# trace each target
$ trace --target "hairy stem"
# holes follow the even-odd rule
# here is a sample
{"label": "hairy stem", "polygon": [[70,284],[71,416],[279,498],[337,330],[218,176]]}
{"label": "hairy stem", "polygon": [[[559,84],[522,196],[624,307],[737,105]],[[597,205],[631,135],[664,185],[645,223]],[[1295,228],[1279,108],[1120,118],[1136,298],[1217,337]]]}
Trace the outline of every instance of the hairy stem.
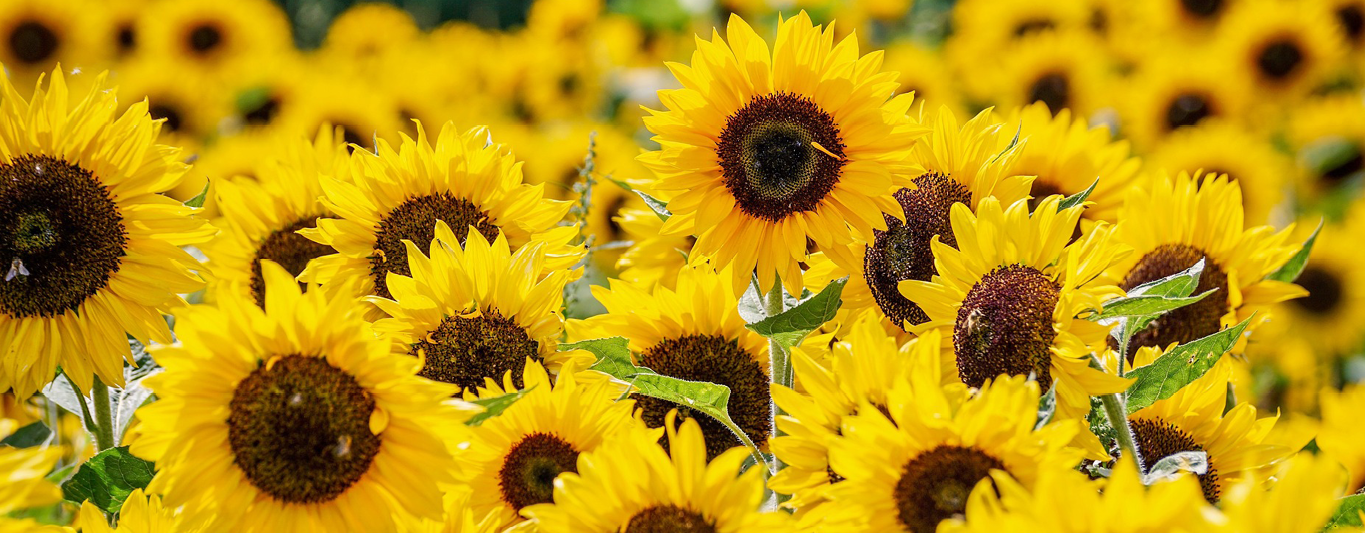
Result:
{"label": "hairy stem", "polygon": [[94,414],[94,425],[91,429],[96,439],[97,451],[102,451],[114,447],[113,422],[109,388],[95,375],[91,392]]}
{"label": "hairy stem", "polygon": [[1117,392],[1100,396],[1106,414],[1111,424],[1115,428],[1119,445],[1122,453],[1129,455],[1133,458],[1140,472],[1145,472],[1145,467],[1143,459],[1137,449],[1131,427],[1126,416],[1124,403]]}

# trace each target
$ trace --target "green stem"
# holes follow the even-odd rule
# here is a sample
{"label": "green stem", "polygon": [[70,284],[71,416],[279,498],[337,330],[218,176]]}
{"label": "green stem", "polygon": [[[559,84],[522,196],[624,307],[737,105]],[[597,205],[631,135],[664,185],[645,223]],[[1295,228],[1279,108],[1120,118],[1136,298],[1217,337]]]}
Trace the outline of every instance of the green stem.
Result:
{"label": "green stem", "polygon": [[91,396],[94,412],[94,425],[90,428],[94,433],[98,452],[114,447],[113,423],[109,390],[108,386],[103,383],[98,376],[95,375],[91,392]]}
{"label": "green stem", "polygon": [[[774,339],[769,339],[770,368],[772,383],[791,388],[794,384],[794,377],[790,354]],[[766,315],[770,317],[778,315],[785,311],[785,302],[781,278],[775,276],[772,286],[766,294],[764,300]],[[774,401],[771,405],[772,427],[775,435],[781,435],[777,430],[776,417],[780,414],[784,414]],[[780,471],[786,466],[781,459],[774,455],[772,472]],[[790,499],[790,495],[774,493],[777,506]]]}
{"label": "green stem", "polygon": [[1117,439],[1122,453],[1130,455],[1134,460],[1140,472],[1146,472],[1142,457],[1138,452],[1130,425],[1125,413],[1124,403],[1117,392],[1100,396],[1103,405],[1107,416],[1117,435]]}

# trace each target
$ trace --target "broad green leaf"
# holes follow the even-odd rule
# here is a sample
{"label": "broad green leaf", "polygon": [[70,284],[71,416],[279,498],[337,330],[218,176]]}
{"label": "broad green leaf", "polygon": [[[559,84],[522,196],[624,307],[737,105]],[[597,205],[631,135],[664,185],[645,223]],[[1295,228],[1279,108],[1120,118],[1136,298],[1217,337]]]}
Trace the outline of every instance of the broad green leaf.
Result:
{"label": "broad green leaf", "polygon": [[[1137,286],[1127,292],[1126,297],[1113,300],[1104,304],[1105,310],[1118,306],[1125,306],[1124,300],[1142,299],[1151,300],[1143,297],[1170,298],[1188,298],[1197,287],[1206,263],[1202,258],[1196,264],[1181,272]],[[1097,320],[1106,325],[1111,324],[1115,325],[1110,334],[1118,341],[1121,349],[1126,351],[1129,339],[1147,327],[1167,311],[1144,315],[1123,315],[1107,318],[1103,317],[1104,311],[1084,317],[1090,320]]]}
{"label": "broad green leaf", "polygon": [[16,448],[28,448],[37,446],[43,444],[52,434],[52,430],[40,421],[39,420],[19,428],[14,432],[0,441],[0,445],[8,446]]}
{"label": "broad green leaf", "polygon": [[634,391],[649,397],[665,400],[705,414],[721,422],[748,447],[755,461],[762,463],[773,473],[771,465],[764,460],[760,451],[748,436],[731,418],[728,413],[729,387],[709,382],[690,381],[659,374],[649,368],[636,366],[632,363],[627,340],[621,336],[559,345],[561,351],[579,349],[593,353],[598,359],[589,369],[602,372],[631,385]]}
{"label": "broad green leaf", "polygon": [[842,291],[847,281],[846,277],[831,282],[818,294],[779,314],[765,318],[758,322],[747,324],[746,328],[774,341],[784,353],[789,352],[792,347],[798,345],[808,334],[834,318],[842,303],[841,297]]}
{"label": "broad green leaf", "polygon": [[1326,136],[1315,141],[1302,148],[1299,153],[1299,159],[1303,162],[1305,167],[1318,174],[1322,174],[1342,166],[1362,154],[1354,141],[1338,136]]}
{"label": "broad green leaf", "polygon": [[470,402],[484,407],[484,411],[473,416],[464,423],[468,426],[479,426],[484,422],[492,418],[500,415],[504,411],[537,387],[533,385],[532,387],[526,388],[513,392],[490,398],[485,398],[474,400]]}
{"label": "broad green leaf", "polygon": [[1089,186],[1088,188],[1076,194],[1064,198],[1058,205],[1058,211],[1060,211],[1081,205],[1085,202],[1092,193],[1098,184],[1099,178],[1096,178]]}
{"label": "broad green leaf", "polygon": [[72,477],[61,485],[64,499],[78,505],[87,500],[107,513],[114,513],[119,511],[124,501],[133,490],[141,488],[145,489],[155,473],[154,464],[136,457],[129,453],[127,446],[108,449],[99,453],[83,464]]}
{"label": "broad green leaf", "polygon": [[1178,346],[1156,359],[1152,364],[1132,370],[1127,376],[1136,379],[1127,391],[1127,412],[1131,414],[1160,400],[1168,398],[1181,388],[1203,375],[1229,350],[1234,346],[1252,318],[1252,316],[1237,325],[1206,337]]}
{"label": "broad green leaf", "polygon": [[1365,524],[1362,523],[1361,513],[1365,511],[1365,494],[1356,494],[1338,500],[1339,504],[1337,509],[1333,515],[1323,527],[1323,531],[1328,531],[1336,528],[1347,527],[1360,527]]}
{"label": "broad green leaf", "polygon": [[1056,383],[1054,382],[1045,393],[1041,395],[1039,400],[1037,420],[1035,424],[1035,430],[1041,429],[1048,424],[1052,420],[1056,410]]}
{"label": "broad green leaf", "polygon": [[210,184],[206,183],[204,187],[199,194],[184,202],[184,205],[193,208],[202,208],[206,200],[209,190]]}
{"label": "broad green leaf", "polygon": [[1296,280],[1307,265],[1311,251],[1320,232],[1323,226],[1323,221],[1320,220],[1319,224],[1309,237],[1305,240],[1299,251],[1277,270],[1267,276],[1267,279],[1284,282],[1292,282]]}
{"label": "broad green leaf", "polygon": [[1139,285],[1126,293],[1129,297],[1147,295],[1169,297],[1187,297],[1191,295],[1197,286],[1205,266],[1205,260],[1201,259],[1196,264],[1181,272],[1163,278]]}
{"label": "broad green leaf", "polygon": [[1154,295],[1143,295],[1118,298],[1104,303],[1104,308],[1093,320],[1101,320],[1121,318],[1140,318],[1150,316],[1159,316],[1173,310],[1198,302],[1216,291],[1215,288],[1195,296],[1183,297],[1173,297]]}

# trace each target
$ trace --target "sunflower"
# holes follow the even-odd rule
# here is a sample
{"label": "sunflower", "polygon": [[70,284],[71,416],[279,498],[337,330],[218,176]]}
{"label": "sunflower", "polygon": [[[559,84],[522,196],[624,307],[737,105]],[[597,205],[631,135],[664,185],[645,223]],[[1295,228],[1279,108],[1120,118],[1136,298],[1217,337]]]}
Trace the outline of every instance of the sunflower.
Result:
{"label": "sunflower", "polygon": [[668,283],[670,289],[674,277],[667,275],[685,267],[688,263],[694,238],[684,235],[665,235],[660,232],[664,221],[654,212],[646,209],[624,208],[612,219],[623,234],[623,239],[632,243],[619,257],[615,265],[618,271],[617,278],[633,284],[647,287],[660,283]]}
{"label": "sunflower", "polygon": [[213,189],[222,218],[218,225],[228,230],[203,247],[216,282],[231,285],[234,293],[249,297],[262,307],[266,299],[261,260],[273,261],[294,275],[300,274],[311,259],[336,252],[331,248],[306,239],[296,231],[314,226],[317,218],[329,215],[317,199],[322,194],[321,179],[347,180],[347,153],[340,141],[340,130],[323,126],[312,140],[279,134],[271,144],[276,148],[263,157],[259,154],[257,179],[216,180]]}
{"label": "sunflower", "polygon": [[1135,3],[1128,7],[1128,15],[1132,17],[1130,25],[1134,31],[1148,32],[1150,46],[1150,35],[1158,35],[1167,38],[1187,49],[1206,46],[1225,16],[1246,0],[1154,0],[1149,2]]}
{"label": "sunflower", "polygon": [[412,276],[390,273],[387,280],[393,299],[372,297],[368,299],[390,317],[375,322],[376,330],[390,335],[408,353],[422,361],[421,377],[461,386],[468,398],[488,379],[499,381],[508,373],[517,388],[522,388],[521,375],[527,361],[543,362],[556,372],[571,359],[569,354],[555,351],[563,329],[562,305],[564,286],[573,273],[557,269],[542,277],[546,257],[543,243],[534,240],[522,246],[513,254],[505,236],[500,232],[491,244],[477,231],[467,236],[462,248],[456,233],[442,221],[437,220],[429,258],[413,243],[406,250]]}
{"label": "sunflower", "polygon": [[271,56],[292,48],[290,25],[285,13],[273,2],[266,0],[243,0],[227,3],[211,0],[179,0],[174,2],[162,2],[154,9],[144,11],[135,29],[139,38],[145,41],[144,51],[153,56],[180,60],[182,64],[191,65],[213,71],[232,61]]}
{"label": "sunflower", "polygon": [[934,239],[933,250],[937,272],[932,281],[907,280],[899,283],[901,294],[924,310],[929,320],[910,329],[915,334],[940,329],[943,339],[942,362],[946,378],[975,387],[1000,374],[1036,377],[1044,385],[1056,388],[1058,415],[1064,418],[1081,417],[1089,411],[1089,396],[1123,391],[1131,381],[1089,367],[1090,354],[1104,352],[1109,328],[1075,317],[1084,310],[1101,308],[1102,302],[1121,293],[1115,286],[1095,280],[1127,252],[1114,241],[1112,226],[1100,221],[1080,239],[1072,240],[1083,207],[1078,206],[1059,211],[1060,195],[1045,198],[1030,215],[1028,202],[1018,201],[1006,209],[994,198],[983,199],[974,215],[965,205],[952,207],[952,230],[958,249]]}
{"label": "sunflower", "polygon": [[708,461],[708,447],[704,441],[705,432],[694,419],[685,419],[675,431],[671,413],[666,427],[669,452],[649,439],[619,439],[580,457],[576,472],[561,474],[554,487],[554,502],[524,508],[524,514],[534,521],[538,530],[547,533],[588,533],[678,531],[712,531],[781,532],[790,531],[791,526],[785,513],[759,512],[763,496],[762,468],[754,468],[738,473],[749,452],[741,448],[732,449]]}
{"label": "sunflower", "polygon": [[134,59],[121,64],[113,76],[121,95],[127,102],[148,101],[148,113],[155,119],[164,119],[161,130],[163,143],[180,147],[188,152],[195,152],[207,138],[216,134],[219,122],[231,114],[231,102],[218,83],[206,76],[187,73],[186,67],[167,60]]}
{"label": "sunflower", "polygon": [[220,292],[218,307],[190,306],[179,315],[177,334],[183,345],[158,351],[157,358],[167,371],[145,380],[160,400],[138,410],[132,453],[157,463],[159,471],[148,491],[162,494],[166,507],[184,507],[185,519],[215,529],[246,531],[355,530],[394,531],[396,521],[410,515],[440,519],[443,507],[438,483],[453,483],[454,445],[461,441],[462,419],[449,399],[456,387],[418,377],[416,361],[392,352],[388,342],[374,335],[362,319],[363,307],[349,297],[329,297],[325,291],[309,290],[305,295],[285,268],[269,261],[261,263],[267,294],[264,309],[236,293]]}
{"label": "sunflower", "polygon": [[[242,128],[248,134],[275,124],[285,111],[297,106],[303,106],[317,84],[310,82],[311,74],[317,67],[310,68],[303,58],[291,49],[265,57],[242,58],[230,61],[222,68],[225,74],[221,76],[226,91],[235,100],[237,113],[235,126]],[[309,132],[295,132],[301,135]]]}
{"label": "sunflower", "polygon": [[1202,170],[1211,175],[1227,175],[1230,181],[1236,181],[1242,188],[1245,204],[1244,209],[1247,222],[1257,224],[1283,218],[1283,198],[1296,173],[1293,160],[1277,149],[1269,139],[1247,132],[1245,128],[1224,120],[1210,119],[1197,125],[1172,132],[1154,147],[1144,160],[1150,175],[1157,175],[1163,170],[1173,173],[1183,170],[1192,172]]}
{"label": "sunflower", "polygon": [[1065,32],[1085,30],[1088,26],[1091,15],[1085,2],[1052,2],[1044,0],[966,0],[953,5],[952,22],[953,32],[946,44],[946,53],[952,59],[951,63],[959,68],[965,68],[965,61],[987,58],[1010,46],[1019,39],[1051,31]]}
{"label": "sunflower", "polygon": [[99,40],[100,45],[112,50],[114,58],[122,60],[135,56],[141,45],[136,26],[140,14],[152,4],[152,0],[124,0],[126,1],[102,3],[99,7],[104,9],[98,16],[103,22],[101,29]]}
{"label": "sunflower", "polygon": [[25,87],[32,84],[59,63],[78,69],[95,67],[105,58],[96,51],[107,49],[95,40],[100,20],[80,3],[43,0],[12,0],[0,5],[0,63],[13,84]]}
{"label": "sunflower", "polygon": [[[1341,95],[1317,99],[1296,107],[1288,122],[1286,136],[1304,178],[1298,186],[1299,192],[1310,201],[1319,200],[1360,181],[1358,177],[1365,168],[1365,103],[1356,95]],[[1318,154],[1334,152],[1333,157],[1323,157]]]}
{"label": "sunflower", "polygon": [[[342,128],[344,141],[372,151],[375,146],[375,138],[390,137],[404,126],[396,101],[388,94],[354,82],[352,77],[341,75],[329,69],[315,67],[309,71],[307,78],[295,88],[298,92],[291,97],[275,95],[281,102],[277,115],[269,122],[280,131],[298,135],[315,132],[321,124],[330,124]],[[289,105],[283,105],[284,98],[289,98]]]}
{"label": "sunflower", "polygon": [[[652,444],[658,437],[657,432],[646,431],[638,419],[631,417],[634,401],[615,402],[619,391],[607,380],[598,380],[591,384],[578,384],[571,372],[561,373],[552,386],[548,371],[532,359],[515,382],[524,382],[526,395],[498,416],[476,428],[471,443],[458,459],[464,467],[460,478],[473,491],[468,504],[477,518],[491,512],[498,516],[495,522],[504,526],[519,522],[518,512],[531,505],[551,503],[557,476],[578,470],[580,455],[600,449],[615,438]],[[507,377],[500,388],[490,380],[488,388],[481,388],[482,396],[494,396],[516,391],[512,377]]]}
{"label": "sunflower", "polygon": [[[211,144],[202,148],[195,156],[194,163],[181,182],[167,193],[171,197],[184,201],[193,198],[204,191],[210,180],[217,184],[234,180],[256,181],[260,173],[261,153],[273,153],[280,137],[275,134],[259,131],[218,138]],[[217,203],[214,193],[206,197],[203,217],[218,216]]]}
{"label": "sunflower", "polygon": [[1365,406],[1365,385],[1351,384],[1340,390],[1328,388],[1322,390],[1320,399],[1322,424],[1316,440],[1318,446],[1324,455],[1341,464],[1349,473],[1349,481],[1342,494],[1355,494],[1365,487],[1365,449],[1359,445],[1365,437],[1365,427],[1358,423],[1358,415]]}
{"label": "sunflower", "polygon": [[330,22],[322,49],[322,53],[355,61],[369,61],[381,56],[385,50],[406,48],[418,39],[420,31],[412,17],[407,11],[392,4],[373,2],[360,2],[352,5]]}
{"label": "sunflower", "polygon": [[[900,382],[888,392],[886,413],[864,402],[857,415],[843,420],[842,435],[830,445],[830,464],[834,473],[846,478],[826,491],[835,507],[825,519],[820,531],[883,531],[934,532],[941,521],[963,512],[972,488],[990,479],[992,471],[1002,471],[1030,487],[1043,471],[1068,470],[1080,459],[1078,451],[1065,447],[1080,426],[1076,421],[1057,422],[1035,430],[1039,383],[1020,376],[1004,376],[982,382],[978,394],[968,394],[962,386],[943,388],[932,377]],[[933,368],[933,360],[924,365]]]}
{"label": "sunflower", "polygon": [[217,230],[190,216],[194,210],[159,194],[177,184],[186,170],[175,148],[154,144],[162,123],[149,118],[146,103],[136,103],[118,116],[115,91],[104,87],[104,74],[75,106],[70,103],[64,76],[56,69],[47,88],[37,85],[32,101],[23,99],[8,81],[0,82],[5,104],[0,112],[0,260],[9,264],[0,295],[0,390],[11,389],[24,399],[50,381],[59,365],[81,390],[89,390],[96,375],[107,384],[123,385],[123,359],[132,358],[126,334],[142,342],[171,342],[170,332],[160,312],[183,302],[177,294],[194,292],[202,283],[189,269],[198,262],[176,246],[204,242]]}
{"label": "sunflower", "polygon": [[[812,290],[817,290],[829,281],[846,276],[850,278],[842,294],[843,305],[850,315],[871,313],[879,317],[888,333],[906,341],[911,327],[929,320],[921,308],[898,293],[898,282],[909,279],[928,281],[936,272],[930,242],[936,234],[949,246],[955,246],[950,229],[950,211],[958,203],[973,209],[990,196],[1009,203],[1027,197],[1032,177],[1017,175],[1015,164],[1026,143],[1010,146],[1013,135],[986,110],[962,124],[946,106],[941,106],[933,117],[920,119],[932,130],[929,139],[914,146],[912,160],[918,171],[910,186],[895,191],[893,198],[904,214],[904,223],[893,216],[883,215],[887,229],[874,231],[871,237],[852,249],[832,248],[811,256],[807,282]],[[850,323],[857,317],[849,316],[846,321]]]}
{"label": "sunflower", "polygon": [[1213,511],[1200,496],[1199,484],[1192,477],[1183,477],[1146,486],[1134,462],[1123,457],[1106,480],[1092,480],[1075,470],[1051,469],[1041,472],[1033,487],[1025,487],[1000,471],[992,475],[994,484],[981,484],[972,492],[967,504],[965,518],[951,521],[939,530],[945,533],[991,533],[1002,531],[1033,533],[1127,533],[1168,532],[1189,533],[1207,531],[1217,523]]}
{"label": "sunflower", "polygon": [[1226,520],[1223,530],[1230,532],[1316,533],[1321,530],[1339,506],[1338,498],[1345,483],[1345,476],[1337,464],[1327,458],[1317,457],[1308,452],[1302,452],[1276,466],[1275,483],[1267,490],[1249,482],[1230,487],[1220,503]]}
{"label": "sunflower", "polygon": [[834,345],[827,364],[820,363],[821,356],[799,348],[793,351],[793,366],[804,393],[778,385],[773,387],[773,396],[783,415],[777,416],[777,427],[782,435],[773,439],[771,447],[775,455],[787,465],[768,481],[769,489],[794,496],[783,505],[806,512],[826,501],[826,493],[844,479],[830,468],[830,447],[840,434],[842,424],[866,405],[883,411],[889,408],[888,393],[898,381],[927,380],[933,388],[938,386],[940,340],[936,331],[913,340],[903,351],[893,338],[885,335],[880,325],[865,316],[850,328],[850,332]]}
{"label": "sunflower", "polygon": [[1306,296],[1276,306],[1274,314],[1284,322],[1274,326],[1310,342],[1318,357],[1351,354],[1356,352],[1365,338],[1365,262],[1365,252],[1358,248],[1360,235],[1365,231],[1365,214],[1357,210],[1345,223],[1325,226],[1316,241],[1307,265],[1295,282],[1307,292]]}
{"label": "sunflower", "polygon": [[[768,344],[765,338],[748,329],[738,311],[738,298],[729,282],[729,271],[713,272],[708,265],[697,265],[680,269],[673,290],[662,283],[651,288],[637,286],[614,279],[609,280],[610,287],[592,286],[592,294],[606,309],[607,313],[580,320],[568,320],[566,326],[570,340],[621,336],[627,338],[634,362],[664,375],[687,380],[717,383],[730,387],[729,415],[756,445],[765,446],[772,432]],[[724,425],[709,416],[696,414],[688,408],[655,398],[637,397],[637,403],[647,424],[655,428],[663,425],[670,410],[678,408],[683,418],[697,418],[706,436],[708,459],[742,443]]]}
{"label": "sunflower", "polygon": [[[4,446],[0,448],[0,487],[0,515],[5,515],[20,510],[45,506],[61,501],[62,494],[59,488],[45,477],[51,472],[62,455],[62,450],[56,447],[36,448],[17,448]],[[0,529],[8,525],[4,518],[0,518]]]}
{"label": "sunflower", "polygon": [[1140,147],[1151,147],[1175,131],[1199,124],[1206,119],[1245,120],[1251,100],[1250,91],[1246,89],[1247,83],[1238,81],[1241,74],[1230,64],[1204,52],[1168,47],[1158,47],[1150,52],[1150,57],[1139,63],[1117,102],[1121,117],[1122,133]]}
{"label": "sunflower", "polygon": [[1005,120],[1005,131],[1014,130],[1027,142],[1014,161],[1014,172],[1036,176],[1031,192],[1033,206],[1048,196],[1059,194],[1069,196],[1083,192],[1094,183],[1095,187],[1086,199],[1089,204],[1083,214],[1084,219],[1117,222],[1117,211],[1122,202],[1122,191],[1136,182],[1141,163],[1137,157],[1131,157],[1127,141],[1115,141],[1106,126],[1090,127],[1086,120],[1066,109],[1053,113],[1043,103],[1035,103],[1026,107],[1014,109]]}
{"label": "sunflower", "polygon": [[892,43],[885,49],[885,66],[888,70],[900,73],[897,81],[900,85],[898,93],[913,93],[916,100],[931,108],[945,106],[954,113],[960,115],[966,112],[962,97],[944,57],[938,53],[910,40],[901,40]]}
{"label": "sunflower", "polygon": [[[1135,251],[1110,267],[1105,275],[1125,290],[1184,271],[1203,259],[1206,265],[1193,294],[1218,289],[1200,301],[1165,314],[1132,338],[1132,347],[1166,348],[1173,343],[1187,343],[1235,325],[1274,303],[1303,295],[1303,290],[1292,284],[1264,278],[1281,266],[1299,249],[1296,243],[1289,242],[1290,228],[1277,233],[1269,226],[1244,227],[1241,186],[1222,175],[1190,174],[1182,171],[1172,179],[1169,173],[1147,181],[1129,191],[1119,214],[1118,240]],[[1247,333],[1266,319],[1266,313],[1260,312]],[[1240,352],[1246,341],[1244,335],[1235,351]]]}
{"label": "sunflower", "polygon": [[1102,107],[1112,90],[1109,84],[1105,57],[1102,53],[1102,44],[1086,31],[1058,32],[1050,31],[1021,38],[1010,46],[1011,53],[992,58],[989,62],[994,68],[971,70],[967,84],[990,89],[976,91],[1006,110],[1042,101],[1054,114],[1069,108],[1078,115],[1084,115]]}
{"label": "sunflower", "polygon": [[1275,101],[1305,95],[1325,80],[1345,52],[1344,36],[1333,19],[1333,15],[1322,2],[1291,3],[1275,0],[1247,0],[1229,9],[1217,35],[1219,60],[1233,64],[1238,71],[1247,73],[1252,81],[1252,90]]}
{"label": "sunflower", "polygon": [[82,503],[75,525],[84,533],[159,533],[163,532],[188,533],[200,531],[201,528],[183,523],[177,510],[165,507],[158,495],[146,494],[139,488],[129,493],[118,511],[117,527],[110,527],[108,517],[98,508],[88,501]]}
{"label": "sunflower", "polygon": [[606,77],[596,55],[583,52],[581,48],[556,40],[548,40],[530,31],[509,36],[503,53],[520,59],[518,85],[513,110],[521,120],[533,123],[572,119],[595,113],[603,102],[603,82]]}
{"label": "sunflower", "polygon": [[[1365,52],[1365,0],[1327,0],[1326,3],[1331,10],[1342,33],[1352,57],[1361,58],[1361,52]],[[1357,65],[1361,64],[1358,60]]]}
{"label": "sunflower", "polygon": [[1288,456],[1293,451],[1284,447],[1263,443],[1278,417],[1256,418],[1257,409],[1249,403],[1240,403],[1225,413],[1227,391],[1233,364],[1228,360],[1217,364],[1203,376],[1181,388],[1171,396],[1129,415],[1128,420],[1138,452],[1151,465],[1172,454],[1188,451],[1202,451],[1207,454],[1208,471],[1197,476],[1205,499],[1215,504],[1226,487],[1244,480],[1264,481],[1267,474],[1262,468]]}
{"label": "sunflower", "polygon": [[654,188],[670,194],[671,218],[663,225],[664,234],[691,233],[698,236],[695,252],[712,258],[719,269],[729,265],[735,292],[743,291],[756,267],[761,292],[769,289],[779,275],[788,293],[801,293],[801,262],[806,260],[809,240],[822,249],[850,246],[853,237],[849,227],[870,238],[873,229],[886,230],[883,212],[899,219],[902,212],[890,193],[909,184],[908,150],[924,132],[905,115],[913,98],[906,94],[887,100],[897,86],[893,72],[879,73],[881,53],[859,57],[856,41],[848,38],[835,45],[832,30],[813,25],[805,12],[781,22],[773,50],[738,16],[730,17],[726,42],[715,32],[711,41],[700,41],[691,65],[670,64],[684,88],[658,92],[667,111],[652,111],[645,123],[662,149],[641,155],[640,160],[659,176]]}
{"label": "sunflower", "polygon": [[583,248],[567,244],[576,234],[573,226],[556,226],[571,206],[567,203],[544,199],[543,186],[523,185],[520,166],[504,146],[489,143],[489,132],[481,126],[461,134],[447,121],[433,145],[420,127],[416,141],[404,134],[397,150],[384,139],[379,139],[376,153],[355,151],[350,160],[352,181],[323,180],[323,206],[340,217],[319,219],[317,229],[304,231],[304,235],[339,252],[313,260],[300,278],[330,284],[353,278],[361,281],[354,286],[367,295],[391,298],[386,278],[389,273],[410,276],[406,242],[429,244],[434,239],[436,220],[445,221],[460,240],[472,226],[488,240],[502,233],[510,245],[518,248],[534,240],[545,242],[546,272],[568,268],[578,261]]}

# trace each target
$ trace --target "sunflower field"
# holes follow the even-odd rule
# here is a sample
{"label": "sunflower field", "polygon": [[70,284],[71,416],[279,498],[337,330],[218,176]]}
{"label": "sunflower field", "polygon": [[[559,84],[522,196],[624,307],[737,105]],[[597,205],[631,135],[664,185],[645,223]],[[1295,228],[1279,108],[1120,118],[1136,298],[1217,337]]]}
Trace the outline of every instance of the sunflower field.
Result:
{"label": "sunflower field", "polygon": [[1365,0],[223,0],[0,0],[0,532],[748,533],[753,532],[1365,532],[1365,335]]}

